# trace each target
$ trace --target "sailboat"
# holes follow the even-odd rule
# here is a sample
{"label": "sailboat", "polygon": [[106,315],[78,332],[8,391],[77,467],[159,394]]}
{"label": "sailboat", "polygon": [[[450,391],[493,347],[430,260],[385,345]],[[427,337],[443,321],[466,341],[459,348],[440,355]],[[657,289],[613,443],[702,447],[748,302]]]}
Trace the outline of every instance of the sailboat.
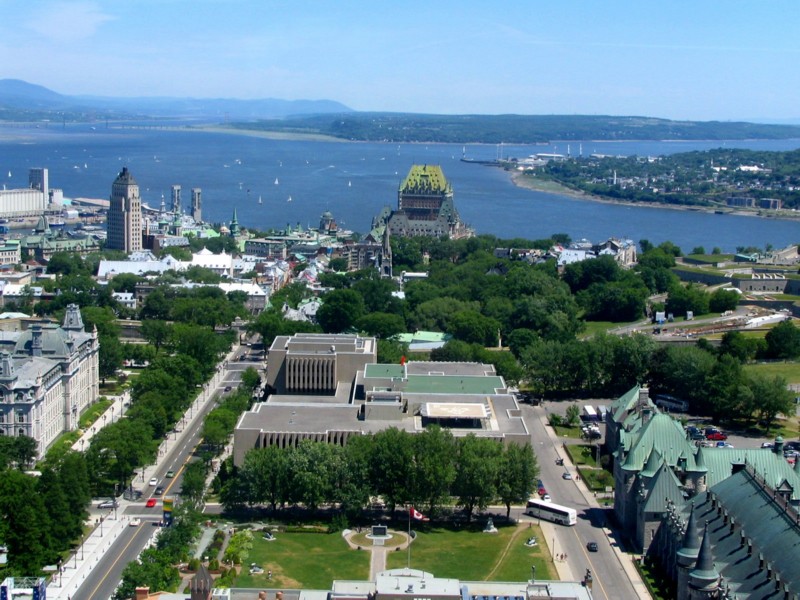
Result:
{"label": "sailboat", "polygon": [[351,187],[352,185],[351,181],[348,181],[348,187]]}
{"label": "sailboat", "polygon": [[261,205],[262,203],[262,199],[261,195],[259,195],[258,204]]}
{"label": "sailboat", "polygon": [[12,173],[9,169],[8,174],[8,178],[11,178],[12,177]]}
{"label": "sailboat", "polygon": [[292,198],[291,195],[290,195],[287,200],[287,202],[292,202]]}
{"label": "sailboat", "polygon": [[279,181],[277,177],[276,178],[274,182],[275,185],[279,185]]}

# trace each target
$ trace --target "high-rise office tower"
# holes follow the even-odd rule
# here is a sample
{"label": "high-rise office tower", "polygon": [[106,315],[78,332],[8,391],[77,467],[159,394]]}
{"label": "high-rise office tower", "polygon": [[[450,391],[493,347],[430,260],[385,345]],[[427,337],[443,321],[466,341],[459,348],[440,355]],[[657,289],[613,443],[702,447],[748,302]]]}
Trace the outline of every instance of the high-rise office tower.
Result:
{"label": "high-rise office tower", "polygon": [[110,249],[118,249],[129,253],[142,250],[142,221],[141,202],[138,185],[126,167],[125,166],[113,183],[107,222],[108,237],[106,247]]}

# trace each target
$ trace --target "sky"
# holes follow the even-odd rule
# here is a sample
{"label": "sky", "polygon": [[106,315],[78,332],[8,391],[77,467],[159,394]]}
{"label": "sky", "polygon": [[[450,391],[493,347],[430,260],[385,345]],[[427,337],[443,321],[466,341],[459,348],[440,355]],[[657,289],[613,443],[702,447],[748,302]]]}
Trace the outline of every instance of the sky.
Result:
{"label": "sky", "polygon": [[67,95],[311,99],[333,99],[355,110],[450,114],[543,114],[634,115],[693,120],[800,121],[800,2],[796,0],[618,0],[524,0],[512,2],[465,0],[0,0],[0,78],[22,79]]}

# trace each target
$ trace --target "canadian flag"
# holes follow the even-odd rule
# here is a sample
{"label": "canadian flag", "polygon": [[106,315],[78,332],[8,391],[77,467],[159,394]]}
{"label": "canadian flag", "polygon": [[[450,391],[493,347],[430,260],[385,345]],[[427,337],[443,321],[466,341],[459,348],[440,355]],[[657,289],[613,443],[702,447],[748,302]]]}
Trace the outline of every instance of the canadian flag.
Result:
{"label": "canadian flag", "polygon": [[429,521],[429,518],[424,515],[418,511],[413,507],[411,507],[410,510],[410,517],[416,520],[425,521]]}

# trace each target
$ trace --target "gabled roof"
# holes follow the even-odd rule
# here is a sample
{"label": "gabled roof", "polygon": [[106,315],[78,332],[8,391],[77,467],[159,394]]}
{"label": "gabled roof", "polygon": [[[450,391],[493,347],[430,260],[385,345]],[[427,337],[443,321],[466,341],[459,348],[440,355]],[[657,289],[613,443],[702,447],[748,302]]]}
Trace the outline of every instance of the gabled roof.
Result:
{"label": "gabled roof", "polygon": [[655,474],[646,485],[647,494],[643,509],[646,512],[651,512],[662,513],[667,511],[668,503],[682,504],[684,500],[681,489],[681,484],[670,467],[663,461]]}
{"label": "gabled roof", "polygon": [[670,467],[675,467],[681,458],[685,459],[685,468],[693,471],[696,465],[692,446],[686,438],[681,424],[668,415],[657,413],[651,416],[641,429],[631,444],[623,469],[640,471],[644,468],[645,462],[654,448],[659,452]]}
{"label": "gabled roof", "polygon": [[631,410],[639,396],[640,386],[637,384],[627,392],[621,396],[611,404],[610,412],[612,413],[614,421],[619,422],[623,420],[625,413]]}
{"label": "gabled roof", "polygon": [[792,500],[800,501],[800,476],[780,454],[776,454],[772,449],[761,449],[711,448],[703,450],[703,459],[708,469],[706,482],[708,487],[712,487],[729,477],[733,469],[733,465],[742,465],[746,463],[752,466],[755,471],[766,480],[767,484],[774,489],[778,488],[783,482],[787,482],[793,489]]}

